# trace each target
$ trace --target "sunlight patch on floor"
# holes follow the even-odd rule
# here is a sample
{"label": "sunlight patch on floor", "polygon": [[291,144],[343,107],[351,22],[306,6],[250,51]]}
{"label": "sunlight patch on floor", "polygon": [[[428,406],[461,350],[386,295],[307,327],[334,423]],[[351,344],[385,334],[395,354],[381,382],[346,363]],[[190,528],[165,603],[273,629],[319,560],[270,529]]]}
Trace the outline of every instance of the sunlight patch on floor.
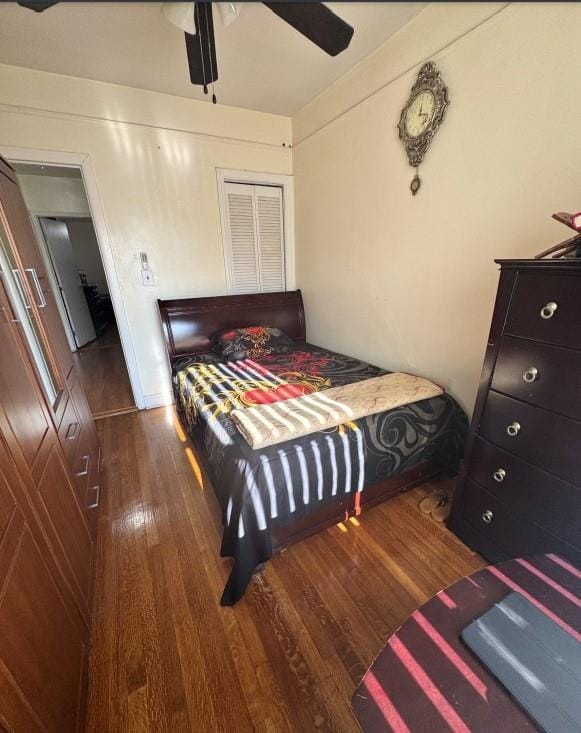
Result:
{"label": "sunlight patch on floor", "polygon": [[191,448],[185,447],[185,452],[193,472],[199,484],[202,491],[204,490],[204,487],[201,469],[197,460]]}

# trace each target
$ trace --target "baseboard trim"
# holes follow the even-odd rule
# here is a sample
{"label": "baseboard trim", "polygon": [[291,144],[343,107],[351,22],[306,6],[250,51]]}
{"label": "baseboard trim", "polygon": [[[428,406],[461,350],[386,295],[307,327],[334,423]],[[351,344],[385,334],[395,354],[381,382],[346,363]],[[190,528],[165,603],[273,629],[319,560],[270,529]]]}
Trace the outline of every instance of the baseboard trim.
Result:
{"label": "baseboard trim", "polygon": [[155,394],[144,395],[145,409],[152,409],[173,404],[173,398],[171,394],[167,393],[153,393]]}
{"label": "baseboard trim", "polygon": [[139,409],[135,406],[130,406],[130,407],[107,411],[93,414],[93,419],[96,420],[127,414],[137,411]]}

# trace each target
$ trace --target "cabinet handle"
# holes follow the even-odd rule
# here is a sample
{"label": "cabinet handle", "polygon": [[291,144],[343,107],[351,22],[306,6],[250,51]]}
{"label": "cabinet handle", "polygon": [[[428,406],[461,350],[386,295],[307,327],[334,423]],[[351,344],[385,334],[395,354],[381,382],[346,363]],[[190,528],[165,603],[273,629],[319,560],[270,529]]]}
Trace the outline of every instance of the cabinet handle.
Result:
{"label": "cabinet handle", "polygon": [[18,291],[22,299],[25,308],[29,310],[31,306],[26,293],[23,282],[21,272],[17,269],[13,269],[12,271],[14,275]]}
{"label": "cabinet handle", "polygon": [[79,422],[73,422],[69,424],[65,437],[66,439],[71,441],[76,439],[78,434]]}
{"label": "cabinet handle", "polygon": [[507,426],[506,431],[509,436],[514,437],[517,435],[521,428],[520,424],[516,421]]}
{"label": "cabinet handle", "polygon": [[537,378],[539,373],[537,368],[533,366],[525,370],[523,374],[523,380],[528,383],[534,382]]}
{"label": "cabinet handle", "polygon": [[486,510],[482,515],[482,519],[485,523],[490,524],[495,516],[491,510]]}
{"label": "cabinet handle", "polygon": [[87,504],[87,509],[93,509],[99,507],[100,491],[100,485],[95,486],[90,488],[88,492],[93,492],[92,501],[90,498]]}
{"label": "cabinet handle", "polygon": [[556,302],[551,301],[541,308],[540,313],[542,319],[548,319],[552,318],[554,314],[558,307]]}
{"label": "cabinet handle", "polygon": [[502,468],[500,468],[495,471],[494,470],[493,476],[494,480],[500,483],[503,482],[506,476],[506,470]]}
{"label": "cabinet handle", "polygon": [[86,455],[81,459],[85,461],[85,465],[83,469],[75,474],[78,477],[80,477],[88,474],[90,455]]}
{"label": "cabinet handle", "polygon": [[26,268],[26,272],[30,274],[38,295],[38,300],[37,305],[40,309],[46,307],[47,303],[43,292],[40,283],[37,273],[35,268]]}

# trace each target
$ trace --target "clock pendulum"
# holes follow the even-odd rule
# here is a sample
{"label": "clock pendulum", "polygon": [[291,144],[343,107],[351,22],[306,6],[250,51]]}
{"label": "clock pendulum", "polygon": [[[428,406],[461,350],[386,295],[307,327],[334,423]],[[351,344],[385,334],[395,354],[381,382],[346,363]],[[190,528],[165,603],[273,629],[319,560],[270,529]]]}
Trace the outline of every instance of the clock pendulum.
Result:
{"label": "clock pendulum", "polygon": [[411,193],[415,196],[419,190],[421,185],[421,180],[418,173],[419,165],[415,167],[416,172],[411,182],[410,187]]}

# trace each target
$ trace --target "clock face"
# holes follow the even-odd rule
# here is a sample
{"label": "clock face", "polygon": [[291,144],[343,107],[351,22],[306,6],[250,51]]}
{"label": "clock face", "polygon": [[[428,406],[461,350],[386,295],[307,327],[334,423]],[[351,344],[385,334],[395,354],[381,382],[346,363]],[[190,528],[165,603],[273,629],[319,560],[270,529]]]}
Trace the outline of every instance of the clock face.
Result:
{"label": "clock face", "polygon": [[421,90],[413,99],[407,110],[405,121],[405,130],[408,136],[412,138],[416,138],[426,131],[429,126],[434,114],[435,108],[435,98],[431,91],[427,90]]}

